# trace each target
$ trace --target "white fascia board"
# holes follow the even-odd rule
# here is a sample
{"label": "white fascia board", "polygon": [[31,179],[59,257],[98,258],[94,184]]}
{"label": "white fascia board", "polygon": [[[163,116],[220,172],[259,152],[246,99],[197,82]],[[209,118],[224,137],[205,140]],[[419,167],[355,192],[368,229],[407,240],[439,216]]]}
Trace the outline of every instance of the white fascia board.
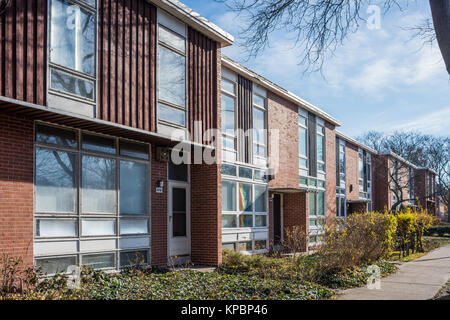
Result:
{"label": "white fascia board", "polygon": [[238,63],[223,55],[222,56],[222,65],[227,68],[249,79],[255,83],[280,96],[287,100],[296,104],[300,107],[306,110],[331,123],[336,126],[341,126],[341,123],[336,119],[322,110],[303,99],[291,92],[282,88],[263,77],[256,73],[250,70]]}
{"label": "white fascia board", "polygon": [[224,47],[232,45],[234,41],[234,37],[230,34],[222,29],[179,1],[175,0],[145,0],[164,10],[171,14],[193,28],[201,32],[210,38],[220,43],[220,47]]}
{"label": "white fascia board", "polygon": [[336,136],[355,145],[356,145],[362,149],[363,149],[371,153],[376,155],[378,154],[377,150],[374,149],[360,142],[341,132],[337,130],[336,131]]}

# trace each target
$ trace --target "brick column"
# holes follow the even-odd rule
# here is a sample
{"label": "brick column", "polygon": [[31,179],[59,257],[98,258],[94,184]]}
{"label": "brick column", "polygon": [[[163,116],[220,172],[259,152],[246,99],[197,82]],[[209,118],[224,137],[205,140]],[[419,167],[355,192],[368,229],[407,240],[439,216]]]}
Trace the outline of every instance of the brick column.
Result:
{"label": "brick column", "polygon": [[0,114],[0,255],[4,254],[22,257],[26,266],[31,266],[33,262],[33,194],[34,190],[33,167],[34,160],[33,151],[34,150],[33,143],[33,121],[28,119],[21,118]]}
{"label": "brick column", "polygon": [[[307,201],[307,192],[299,192],[297,193],[287,193],[283,194],[282,206],[283,210],[283,234],[286,238],[286,228],[291,228],[297,225],[304,232],[308,232],[308,224]],[[307,244],[305,243],[304,251],[308,250],[307,249]]]}

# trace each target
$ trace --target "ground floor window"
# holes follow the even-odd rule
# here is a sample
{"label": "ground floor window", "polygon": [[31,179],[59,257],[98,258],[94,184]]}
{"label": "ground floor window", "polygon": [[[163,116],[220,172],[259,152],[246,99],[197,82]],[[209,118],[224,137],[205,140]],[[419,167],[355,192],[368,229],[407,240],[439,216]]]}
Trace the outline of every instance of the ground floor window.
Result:
{"label": "ground floor window", "polygon": [[115,269],[137,263],[148,263],[150,242],[150,213],[149,192],[150,178],[149,165],[150,158],[148,145],[78,130],[58,127],[40,123],[36,125],[35,148],[35,261],[44,273],[52,274],[66,271],[69,265],[85,265],[102,269]]}
{"label": "ground floor window", "polygon": [[309,226],[309,231],[310,237],[309,242],[309,246],[317,244],[320,240],[324,231],[325,226],[326,222],[326,212],[325,190],[320,190],[316,192],[308,192],[308,204]]}
{"label": "ground floor window", "polygon": [[268,191],[264,171],[265,170],[225,163],[222,166],[222,225],[224,237],[223,238],[223,249],[229,249],[239,251],[249,251],[262,250],[267,248],[268,213]]}

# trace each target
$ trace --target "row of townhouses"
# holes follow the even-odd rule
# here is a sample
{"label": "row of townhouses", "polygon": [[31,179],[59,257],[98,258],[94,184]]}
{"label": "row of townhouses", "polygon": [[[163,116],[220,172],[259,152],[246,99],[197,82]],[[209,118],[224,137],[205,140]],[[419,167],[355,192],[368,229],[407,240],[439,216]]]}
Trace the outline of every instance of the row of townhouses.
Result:
{"label": "row of townhouses", "polygon": [[132,264],[138,255],[140,262],[155,265],[191,262],[197,265],[220,265],[223,248],[258,254],[282,243],[287,228],[298,226],[312,234],[305,249],[320,242],[320,225],[324,219],[343,218],[354,212],[389,209],[400,201],[400,205],[417,205],[434,211],[435,171],[415,166],[393,154],[381,154],[338,131],[339,121],[317,107],[221,54],[221,49],[233,44],[232,36],[176,0],[16,0],[0,16],[0,254],[21,256],[27,264],[39,266],[48,274],[63,271],[71,264],[113,270]]}

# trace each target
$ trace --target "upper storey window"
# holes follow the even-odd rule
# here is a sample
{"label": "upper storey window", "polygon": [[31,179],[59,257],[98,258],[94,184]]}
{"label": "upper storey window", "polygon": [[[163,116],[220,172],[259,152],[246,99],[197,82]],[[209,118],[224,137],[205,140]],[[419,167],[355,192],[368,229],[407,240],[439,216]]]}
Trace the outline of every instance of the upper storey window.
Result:
{"label": "upper storey window", "polygon": [[323,120],[317,119],[317,170],[321,172],[325,172],[325,129]]}
{"label": "upper storey window", "polygon": [[224,159],[232,161],[236,161],[236,127],[235,123],[237,99],[237,76],[226,69],[222,69],[221,90],[221,114],[222,146]]}
{"label": "upper storey window", "polygon": [[96,73],[96,5],[95,0],[51,0],[50,11],[50,42],[49,63],[50,69],[49,86],[52,91],[75,96],[87,100],[95,101]]}
{"label": "upper storey window", "polygon": [[254,161],[255,164],[265,164],[265,158],[267,153],[267,149],[266,120],[266,94],[265,90],[255,85],[254,84],[253,103],[253,153],[255,158]]}
{"label": "upper storey window", "polygon": [[308,121],[307,120],[307,113],[300,109],[298,111],[298,121],[299,129],[298,127],[299,137],[299,164],[300,168],[305,168],[306,170],[308,166],[307,147],[307,143],[308,139],[307,128]]}
{"label": "upper storey window", "polygon": [[186,29],[184,24],[177,20],[159,11],[158,16],[158,58],[157,62],[158,68],[157,72],[158,76],[158,118],[159,122],[170,126],[182,127],[186,127]]}

